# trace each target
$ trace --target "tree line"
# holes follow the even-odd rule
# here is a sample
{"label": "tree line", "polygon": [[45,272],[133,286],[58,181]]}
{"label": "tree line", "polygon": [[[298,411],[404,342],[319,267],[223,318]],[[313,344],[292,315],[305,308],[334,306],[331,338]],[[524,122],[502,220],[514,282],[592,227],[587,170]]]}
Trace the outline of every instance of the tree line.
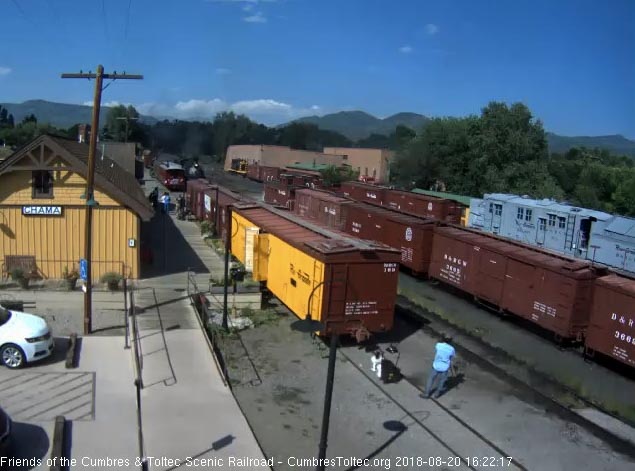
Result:
{"label": "tree line", "polygon": [[[479,197],[486,193],[513,193],[539,198],[550,198],[589,208],[635,216],[635,176],[634,159],[627,156],[617,156],[604,149],[573,148],[564,153],[549,153],[546,135],[541,121],[535,118],[524,104],[491,102],[476,115],[459,118],[432,118],[422,129],[414,130],[400,125],[388,136],[374,134],[355,142],[336,132],[324,130],[311,123],[292,123],[285,126],[269,127],[232,112],[219,113],[211,122],[165,120],[150,124],[141,123],[134,107],[117,106],[110,109],[100,139],[137,142],[143,147],[187,157],[210,156],[221,163],[229,145],[244,144],[280,145],[299,149],[320,151],[325,147],[378,147],[396,150],[396,157],[391,166],[391,183],[398,187],[411,188],[439,189],[464,195]],[[5,108],[0,110],[0,142],[17,147],[44,133],[77,139],[77,125],[65,130],[38,123],[36,116],[29,116],[16,124]]]}
{"label": "tree line", "polygon": [[434,118],[411,139],[398,144],[397,155],[391,167],[391,178],[400,186],[407,188],[439,189],[468,196],[480,197],[486,193],[509,193],[541,198],[551,198],[587,208],[635,216],[635,177],[634,160],[627,156],[617,156],[604,149],[573,148],[564,153],[549,153],[545,131],[541,122],[533,117],[529,109],[523,103],[515,103],[509,106],[504,103],[492,102],[482,109],[480,116],[470,116],[462,118]]}

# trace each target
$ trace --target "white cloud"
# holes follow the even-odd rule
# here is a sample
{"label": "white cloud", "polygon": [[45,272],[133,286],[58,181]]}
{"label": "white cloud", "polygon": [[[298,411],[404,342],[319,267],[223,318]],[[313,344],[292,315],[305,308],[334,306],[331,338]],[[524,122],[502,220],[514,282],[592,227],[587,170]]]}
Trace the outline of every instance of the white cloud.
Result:
{"label": "white cloud", "polygon": [[192,99],[187,101],[181,101],[177,102],[174,108],[176,112],[177,117],[209,117],[213,116],[219,112],[224,110],[228,107],[225,102],[219,99],[205,100]]}
{"label": "white cloud", "polygon": [[264,16],[262,12],[258,12],[253,15],[246,17],[243,18],[243,21],[251,23],[266,23],[268,19]]}
{"label": "white cloud", "polygon": [[261,113],[281,112],[286,113],[292,111],[292,106],[288,104],[276,101],[272,99],[259,99],[255,100],[239,101],[230,106],[230,109],[236,112],[245,114],[254,113],[254,114]]}
{"label": "white cloud", "polygon": [[0,67],[0,76],[4,76],[10,74],[12,71],[12,69],[8,67]]}
{"label": "white cloud", "polygon": [[231,70],[226,68],[216,68],[215,70],[216,74],[221,75],[226,75],[231,73]]}
{"label": "white cloud", "polygon": [[430,23],[428,24],[426,24],[425,29],[427,34],[432,36],[433,35],[437,34],[439,32],[439,28],[437,25]]}
{"label": "white cloud", "polygon": [[[122,105],[125,106],[129,106],[132,104],[130,103],[123,103],[115,100],[107,102],[103,102],[101,103],[101,107],[114,107]],[[93,102],[92,100],[88,100],[81,103],[85,106],[93,106]]]}
{"label": "white cloud", "polygon": [[217,113],[225,111],[232,111],[238,114],[243,114],[259,122],[270,124],[277,124],[308,115],[324,114],[326,112],[318,105],[313,105],[309,107],[298,107],[272,99],[242,100],[230,103],[218,98],[208,100],[196,99],[180,101],[173,105],[169,105],[162,103],[150,102],[134,106],[140,114],[158,117],[170,117],[184,120],[193,119],[213,119]]}
{"label": "white cloud", "polygon": [[254,6],[253,4],[245,4],[242,8],[243,11],[248,12],[252,10],[253,10]]}
{"label": "white cloud", "polygon": [[399,50],[401,53],[408,54],[412,52],[413,50],[413,48],[412,47],[408,45],[405,45],[401,47],[400,46]]}

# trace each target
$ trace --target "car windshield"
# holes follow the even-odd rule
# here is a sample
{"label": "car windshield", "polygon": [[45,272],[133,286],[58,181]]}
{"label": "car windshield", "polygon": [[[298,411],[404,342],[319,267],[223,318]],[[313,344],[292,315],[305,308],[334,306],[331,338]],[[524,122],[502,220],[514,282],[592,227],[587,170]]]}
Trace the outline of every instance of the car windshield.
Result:
{"label": "car windshield", "polygon": [[11,311],[6,309],[5,308],[0,306],[0,326],[4,325],[10,319],[11,315]]}

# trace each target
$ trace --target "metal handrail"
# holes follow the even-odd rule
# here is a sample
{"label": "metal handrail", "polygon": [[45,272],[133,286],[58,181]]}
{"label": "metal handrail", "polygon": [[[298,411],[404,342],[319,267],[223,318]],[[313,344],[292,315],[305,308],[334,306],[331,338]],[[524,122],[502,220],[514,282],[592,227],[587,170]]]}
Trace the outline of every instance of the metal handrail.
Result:
{"label": "metal handrail", "polygon": [[[142,376],[143,362],[140,344],[140,337],[135,307],[135,298],[134,291],[130,290],[130,304],[128,310],[128,317],[132,317],[131,327],[133,340],[132,339],[135,362],[135,368],[136,372],[134,383],[136,392],[137,412],[137,428],[139,449],[140,465],[142,471],[148,471],[148,462],[145,453],[145,446],[143,433],[142,418],[141,388],[143,390],[143,381]],[[126,326],[128,327],[130,321],[126,320]],[[127,290],[127,285],[124,279],[124,286]]]}
{"label": "metal handrail", "polygon": [[132,324],[131,322],[132,329],[133,345],[137,380],[138,380],[141,387],[143,389],[143,381],[142,376],[143,362],[140,344],[140,336],[138,326],[137,318],[135,310],[135,301],[134,291],[130,291],[130,306],[129,311],[132,318]]}

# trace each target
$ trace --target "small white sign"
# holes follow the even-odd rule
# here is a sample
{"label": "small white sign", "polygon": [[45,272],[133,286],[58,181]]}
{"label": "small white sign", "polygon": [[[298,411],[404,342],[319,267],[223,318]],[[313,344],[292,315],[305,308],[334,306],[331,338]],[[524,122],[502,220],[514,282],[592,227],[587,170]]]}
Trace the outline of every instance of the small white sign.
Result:
{"label": "small white sign", "polygon": [[136,242],[134,238],[129,238],[128,241],[128,245],[130,248],[134,248],[136,244]]}
{"label": "small white sign", "polygon": [[22,214],[32,216],[62,216],[62,206],[22,206]]}
{"label": "small white sign", "polygon": [[413,232],[411,228],[409,227],[408,227],[405,232],[405,238],[408,242],[412,241]]}
{"label": "small white sign", "polygon": [[428,211],[432,211],[433,206],[432,202],[429,202],[427,206]]}
{"label": "small white sign", "polygon": [[204,204],[206,212],[211,212],[211,198],[209,195],[205,194],[204,197]]}

